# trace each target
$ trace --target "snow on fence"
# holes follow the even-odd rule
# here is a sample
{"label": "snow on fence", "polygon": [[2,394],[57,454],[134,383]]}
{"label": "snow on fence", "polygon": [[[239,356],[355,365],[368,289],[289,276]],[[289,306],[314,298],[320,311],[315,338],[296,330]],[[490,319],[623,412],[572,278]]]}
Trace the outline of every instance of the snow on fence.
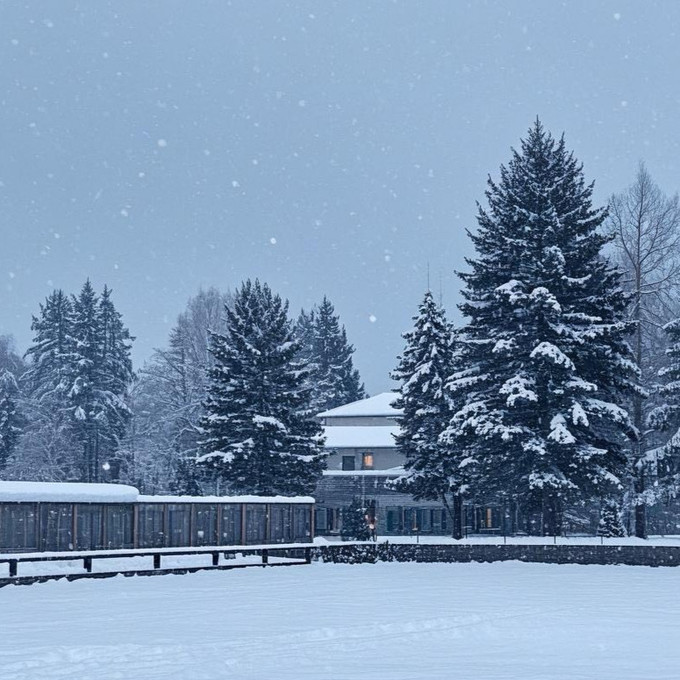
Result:
{"label": "snow on fence", "polygon": [[15,481],[0,481],[0,502],[38,502],[71,503],[75,502],[86,503],[135,503],[139,496],[139,491],[132,486],[113,484],[83,483],[59,483]]}

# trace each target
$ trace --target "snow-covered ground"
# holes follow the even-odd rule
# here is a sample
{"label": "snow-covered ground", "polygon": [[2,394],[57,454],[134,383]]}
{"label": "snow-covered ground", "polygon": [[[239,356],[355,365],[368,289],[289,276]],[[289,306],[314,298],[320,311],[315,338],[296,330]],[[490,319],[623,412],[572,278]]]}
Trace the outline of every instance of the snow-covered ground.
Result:
{"label": "snow-covered ground", "polygon": [[240,679],[417,680],[424,679],[503,680],[677,680],[680,674],[680,595],[680,569],[507,563],[485,564],[386,564],[355,566],[323,564],[286,568],[207,572],[183,576],[141,577],[11,586],[0,589],[0,679],[49,680],[53,678],[87,680],[236,680]]}

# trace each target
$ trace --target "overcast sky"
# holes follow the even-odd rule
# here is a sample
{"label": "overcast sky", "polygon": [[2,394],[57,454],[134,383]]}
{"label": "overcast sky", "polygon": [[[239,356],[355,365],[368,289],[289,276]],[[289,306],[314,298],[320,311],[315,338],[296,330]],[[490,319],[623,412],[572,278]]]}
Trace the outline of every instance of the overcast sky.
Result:
{"label": "overcast sky", "polygon": [[494,175],[537,115],[577,153],[600,201],[629,184],[641,158],[663,189],[674,193],[680,183],[680,89],[678,85],[680,2],[597,1],[425,2],[207,0],[1,1],[0,13],[0,333],[13,333],[22,351],[31,340],[30,318],[55,286],[74,293],[88,276],[100,288],[107,283],[134,336],[137,366],[164,342],[177,315],[199,287],[235,288],[244,277],[260,277],[289,300],[294,313],[329,295],[357,349],[356,362],[371,394],[385,389],[410,320],[429,280],[455,320],[459,285],[455,274],[471,251],[465,229],[475,227],[475,202],[483,199],[487,173]]}

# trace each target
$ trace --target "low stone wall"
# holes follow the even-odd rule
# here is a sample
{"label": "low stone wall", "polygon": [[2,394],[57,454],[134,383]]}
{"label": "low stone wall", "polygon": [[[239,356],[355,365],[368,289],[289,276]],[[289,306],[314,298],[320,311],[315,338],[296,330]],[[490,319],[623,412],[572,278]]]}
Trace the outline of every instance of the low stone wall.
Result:
{"label": "low stone wall", "polygon": [[428,563],[487,562],[514,560],[528,562],[567,564],[630,565],[658,567],[663,566],[680,566],[680,546],[657,546],[653,545],[631,546],[597,545],[554,545],[450,544],[434,545],[392,544],[388,543],[373,544],[342,544],[314,547],[315,558],[321,561],[335,563],[424,562]]}

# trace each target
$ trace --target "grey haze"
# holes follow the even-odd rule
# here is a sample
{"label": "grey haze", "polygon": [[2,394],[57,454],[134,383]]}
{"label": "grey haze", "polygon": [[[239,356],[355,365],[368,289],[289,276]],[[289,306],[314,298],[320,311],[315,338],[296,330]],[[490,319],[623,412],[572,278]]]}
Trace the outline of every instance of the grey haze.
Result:
{"label": "grey haze", "polygon": [[674,192],[680,172],[678,81],[680,3],[619,1],[411,2],[297,2],[242,0],[17,1],[0,2],[0,333],[13,333],[23,351],[30,341],[30,317],[54,286],[75,292],[89,276],[99,290],[107,282],[134,336],[137,364],[164,343],[176,316],[200,286],[234,287],[245,277],[259,277],[290,299],[293,312],[330,296],[357,348],[355,361],[371,393],[383,390],[427,282],[428,261],[431,284],[454,318],[459,286],[455,273],[471,250],[464,230],[475,225],[475,201],[482,200],[487,173],[495,174],[537,114],[554,134],[565,132],[601,202],[630,183],[641,158],[664,190]]}

